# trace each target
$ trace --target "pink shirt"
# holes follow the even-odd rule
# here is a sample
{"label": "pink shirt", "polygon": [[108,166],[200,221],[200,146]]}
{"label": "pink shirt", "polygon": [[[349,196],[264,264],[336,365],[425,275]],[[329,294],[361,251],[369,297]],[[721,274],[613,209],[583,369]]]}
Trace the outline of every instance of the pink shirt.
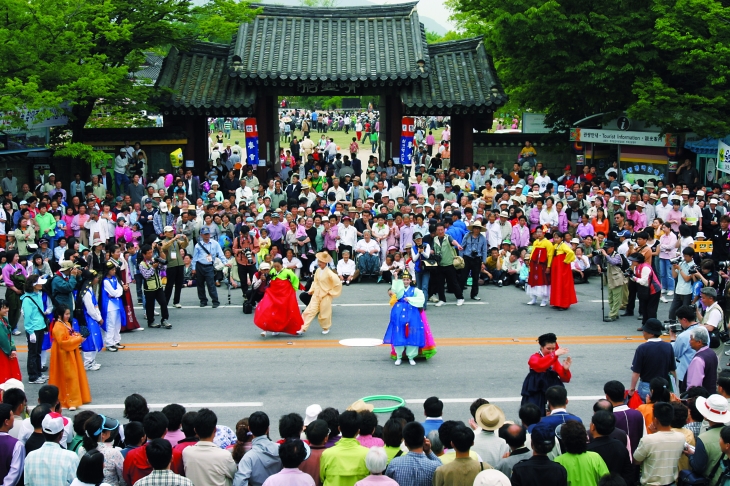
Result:
{"label": "pink shirt", "polygon": [[371,475],[356,483],[355,482],[355,486],[398,486],[398,483],[394,480],[386,476],[382,475]]}
{"label": "pink shirt", "polygon": [[170,442],[173,448],[177,445],[179,441],[185,438],[185,434],[180,429],[173,431],[168,431],[165,435],[165,439]]}
{"label": "pink shirt", "polygon": [[384,447],[384,442],[382,439],[374,437],[371,435],[361,435],[357,437],[358,442],[363,446],[368,448],[373,447]]}

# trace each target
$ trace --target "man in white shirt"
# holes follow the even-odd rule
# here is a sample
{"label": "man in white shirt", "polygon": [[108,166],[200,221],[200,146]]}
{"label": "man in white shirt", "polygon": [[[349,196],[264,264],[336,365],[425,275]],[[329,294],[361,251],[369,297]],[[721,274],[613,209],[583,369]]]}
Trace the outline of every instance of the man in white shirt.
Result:
{"label": "man in white shirt", "polygon": [[694,195],[689,195],[688,203],[682,210],[682,222],[691,228],[694,235],[702,225],[702,209],[696,204]]}
{"label": "man in white shirt", "polygon": [[[669,403],[659,402],[654,404],[653,427],[657,432],[643,436],[633,456],[634,462],[642,465],[641,484],[674,484],[678,475],[678,461],[682,456],[685,446],[685,436],[681,432],[673,431],[671,425],[673,414],[673,407]],[[697,401],[705,401],[701,396]]]}
{"label": "man in white shirt", "polygon": [[89,229],[89,246],[93,247],[97,241],[105,245],[110,237],[109,232],[109,226],[106,220],[100,220],[98,210],[95,209],[91,211],[89,220],[84,223],[84,228]]}
{"label": "man in white shirt", "polygon": [[338,225],[338,234],[337,238],[338,242],[338,248],[342,257],[344,257],[344,252],[347,251],[352,252],[357,244],[357,230],[352,224],[352,219],[348,216],[343,216],[341,225]]}
{"label": "man in white shirt", "polygon": [[354,260],[350,258],[350,251],[344,250],[342,253],[342,257],[337,264],[337,273],[344,285],[349,286],[351,282],[356,280],[359,276],[359,272],[356,267]]}
{"label": "man in white shirt", "polygon": [[240,180],[240,187],[236,191],[235,206],[239,207],[242,201],[247,204],[253,199],[252,189],[248,187],[245,178]]}

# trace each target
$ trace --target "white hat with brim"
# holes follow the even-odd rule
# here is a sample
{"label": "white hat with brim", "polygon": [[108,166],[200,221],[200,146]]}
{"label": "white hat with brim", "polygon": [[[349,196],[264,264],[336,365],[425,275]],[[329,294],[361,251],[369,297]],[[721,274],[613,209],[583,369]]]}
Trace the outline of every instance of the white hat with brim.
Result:
{"label": "white hat with brim", "polygon": [[485,228],[480,221],[477,220],[468,226],[468,230],[470,231],[474,229],[475,228],[479,228],[481,232],[485,231]]}
{"label": "white hat with brim", "polygon": [[320,412],[322,412],[322,407],[318,404],[312,404],[306,408],[305,414],[304,425],[306,426],[315,420],[316,420]]}
{"label": "white hat with brim", "polygon": [[697,397],[696,402],[696,408],[708,421],[712,422],[725,424],[730,422],[730,406],[728,403],[727,399],[718,394],[713,394],[707,398]]}
{"label": "white hat with brim", "polygon": [[15,388],[19,389],[24,391],[24,387],[23,383],[19,380],[12,378],[6,381],[2,384],[0,384],[0,390],[6,391]]}

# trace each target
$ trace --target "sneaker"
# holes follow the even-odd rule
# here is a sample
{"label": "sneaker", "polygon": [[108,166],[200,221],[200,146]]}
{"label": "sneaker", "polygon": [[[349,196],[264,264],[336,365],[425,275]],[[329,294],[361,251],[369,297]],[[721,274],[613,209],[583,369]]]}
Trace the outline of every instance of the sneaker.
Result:
{"label": "sneaker", "polygon": [[146,330],[144,328],[140,327],[138,328],[133,330],[132,332],[142,331]]}
{"label": "sneaker", "polygon": [[462,306],[464,303],[464,299],[457,299],[457,301],[456,305],[458,306]]}
{"label": "sneaker", "polygon": [[322,333],[323,335],[327,335],[330,331],[328,328],[327,330],[323,330]]}
{"label": "sneaker", "polygon": [[220,303],[213,303],[212,306],[213,309],[218,308],[220,305]]}
{"label": "sneaker", "polygon": [[668,296],[672,296],[674,295],[674,291],[670,291],[672,290],[669,291],[668,290],[666,295]]}
{"label": "sneaker", "polygon": [[296,331],[296,335],[299,336],[303,336],[304,332],[303,330],[298,330],[300,331]]}
{"label": "sneaker", "polygon": [[730,356],[730,349],[729,351],[725,351],[724,353],[726,356]]}
{"label": "sneaker", "polygon": [[527,302],[527,305],[535,305],[536,303],[536,299],[532,299],[531,301]]}
{"label": "sneaker", "polygon": [[396,365],[394,366],[400,366],[402,362],[402,361],[400,358],[396,360],[394,364]]}
{"label": "sneaker", "polygon": [[136,303],[141,305],[143,303],[142,300],[143,299],[139,299],[136,301],[138,302]]}
{"label": "sneaker", "polygon": [[98,363],[94,362],[89,368],[89,370],[94,371],[99,370],[101,367],[102,366]]}
{"label": "sneaker", "polygon": [[440,307],[444,305],[446,303],[443,301],[439,300],[433,305],[436,307]]}
{"label": "sneaker", "polygon": [[415,360],[409,358],[409,362],[411,366],[415,366],[416,364]]}
{"label": "sneaker", "polygon": [[46,382],[47,381],[43,379],[39,377],[39,378],[35,380],[29,381],[30,384],[45,384]]}
{"label": "sneaker", "polygon": [[202,308],[203,308],[207,306],[207,303],[202,303],[201,301],[200,306]]}
{"label": "sneaker", "polygon": [[118,349],[125,349],[126,347],[127,346],[120,344],[122,343],[116,343],[114,346]]}
{"label": "sneaker", "polygon": [[499,280],[501,281],[498,281],[497,286],[501,288],[502,286],[503,288],[503,281]]}
{"label": "sneaker", "polygon": [[540,305],[542,307],[546,307],[548,305],[547,301],[543,300]]}
{"label": "sneaker", "polygon": [[47,367],[49,366],[42,366],[41,371],[43,372],[47,372],[49,368]]}
{"label": "sneaker", "polygon": [[477,301],[481,301],[481,298],[477,296],[473,297],[471,297],[471,300]]}
{"label": "sneaker", "polygon": [[152,328],[159,328],[162,326],[159,324],[155,323],[151,323],[147,325],[149,326],[147,327]]}
{"label": "sneaker", "polygon": [[263,331],[259,334],[263,337],[266,337],[267,336],[267,332],[265,331]]}
{"label": "sneaker", "polygon": [[106,351],[111,352],[116,352],[119,350],[114,346],[107,346],[106,349]]}
{"label": "sneaker", "polygon": [[21,331],[17,329],[16,329],[12,331],[12,334],[15,336],[19,336],[21,333]]}
{"label": "sneaker", "polygon": [[433,303],[437,303],[438,301],[438,297],[434,295],[429,298],[429,301]]}
{"label": "sneaker", "polygon": [[660,298],[660,301],[663,303],[669,303],[669,302],[665,297],[663,294]]}
{"label": "sneaker", "polygon": [[166,329],[171,329],[172,327],[168,320],[163,320],[161,323],[162,327],[163,327]]}
{"label": "sneaker", "polygon": [[75,407],[69,407],[68,410],[72,412],[77,410],[77,408]]}
{"label": "sneaker", "polygon": [[179,309],[182,308],[182,305],[178,303],[179,304],[174,304],[174,307]]}
{"label": "sneaker", "polygon": [[159,316],[160,314],[159,312],[155,310],[154,313],[155,316]]}

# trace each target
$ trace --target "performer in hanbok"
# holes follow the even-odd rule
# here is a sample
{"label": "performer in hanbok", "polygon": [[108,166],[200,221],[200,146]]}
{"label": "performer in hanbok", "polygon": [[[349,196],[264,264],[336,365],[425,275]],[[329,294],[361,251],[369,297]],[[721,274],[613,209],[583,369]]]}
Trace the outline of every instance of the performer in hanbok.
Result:
{"label": "performer in hanbok", "polygon": [[296,292],[299,288],[299,279],[292,270],[283,267],[281,258],[277,257],[272,260],[273,266],[269,274],[269,284],[262,299],[255,308],[254,321],[255,325],[262,329],[261,336],[265,337],[269,331],[275,336],[282,332],[295,335],[302,328],[303,322],[297,300]]}
{"label": "performer in hanbok", "polygon": [[79,349],[79,345],[83,346],[85,342],[84,338],[72,328],[70,321],[71,313],[67,307],[60,305],[55,310],[55,320],[51,323],[52,329],[52,348],[49,375],[49,384],[57,386],[59,390],[58,398],[62,406],[72,411],[84,404],[91,402],[91,396],[83,360]]}
{"label": "performer in hanbok", "polygon": [[554,253],[554,249],[552,243],[544,237],[543,228],[537,227],[534,233],[535,237],[529,262],[529,273],[526,290],[531,299],[527,304],[534,305],[539,297],[541,300],[541,307],[547,306],[550,293],[550,270]]}
{"label": "performer in hanbok", "polygon": [[100,290],[100,310],[103,321],[102,328],[105,332],[105,347],[107,352],[116,352],[120,349],[124,349],[125,346],[121,344],[121,339],[120,332],[122,327],[126,322],[126,315],[123,308],[121,297],[123,293],[123,288],[117,278],[117,267],[112,260],[106,261],[106,272],[104,276]]}
{"label": "performer in hanbok", "polygon": [[415,358],[420,357],[428,359],[436,353],[435,343],[431,334],[423,307],[425,302],[425,294],[415,286],[411,286],[412,280],[410,272],[406,269],[402,274],[400,279],[394,279],[389,292],[392,307],[390,321],[383,340],[384,344],[391,344],[391,357],[395,359],[395,365],[400,366],[404,352],[411,365],[416,365]]}
{"label": "performer in hanbok", "polygon": [[[121,299],[125,318],[122,322],[121,332],[141,331],[145,330],[140,325],[136,317],[134,309],[134,301],[130,290],[129,285],[134,279],[134,277],[129,270],[129,264],[123,256],[123,247],[114,245],[109,248],[110,260],[117,266],[116,275],[117,279],[122,288],[123,293]],[[116,345],[117,349],[124,349],[123,345],[120,347]]]}
{"label": "performer in hanbok", "polygon": [[559,310],[566,310],[572,305],[578,302],[575,290],[571,267],[571,263],[575,260],[575,254],[570,245],[564,241],[564,232],[556,231],[553,235],[554,254],[551,267],[550,305],[555,307]]}
{"label": "performer in hanbok", "polygon": [[340,296],[342,289],[342,283],[335,271],[329,268],[328,264],[333,261],[330,255],[325,251],[316,254],[318,268],[314,274],[312,284],[308,293],[312,298],[302,314],[304,323],[301,329],[296,334],[301,334],[307,331],[313,319],[318,315],[319,323],[322,329],[322,334],[329,334],[332,322],[332,302],[333,298]]}
{"label": "performer in hanbok", "polygon": [[0,383],[4,383],[10,379],[16,379],[22,381],[22,377],[17,356],[16,347],[14,342],[11,328],[7,318],[9,310],[8,304],[4,299],[0,299]]}
{"label": "performer in hanbok", "polygon": [[569,353],[568,348],[560,348],[557,343],[556,335],[552,333],[547,333],[539,336],[538,340],[540,351],[532,355],[528,361],[530,370],[524,381],[521,393],[522,397],[521,406],[531,402],[536,405],[545,416],[546,392],[551,386],[565,386],[562,384],[570,382],[571,376],[570,367],[573,361],[569,356],[561,363],[558,358]]}
{"label": "performer in hanbok", "polygon": [[73,329],[83,335],[86,334],[82,329],[82,327],[87,329],[88,334],[81,347],[84,364],[85,369],[93,371],[100,369],[101,365],[95,362],[95,358],[97,354],[104,346],[103,335],[100,327],[103,321],[96,296],[92,289],[99,284],[99,274],[94,270],[84,270],[82,273],[82,282],[80,290],[76,291],[74,318],[73,323]]}

